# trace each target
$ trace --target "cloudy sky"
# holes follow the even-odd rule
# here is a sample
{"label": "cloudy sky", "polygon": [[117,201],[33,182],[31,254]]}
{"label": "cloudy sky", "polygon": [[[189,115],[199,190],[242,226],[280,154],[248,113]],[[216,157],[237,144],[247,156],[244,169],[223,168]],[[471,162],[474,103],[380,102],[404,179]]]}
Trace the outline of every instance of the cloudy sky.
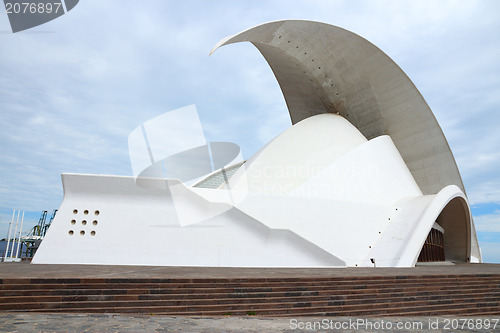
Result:
{"label": "cloudy sky", "polygon": [[500,0],[465,1],[342,0],[192,1],[132,1],[82,0],[72,11],[53,21],[26,31],[12,34],[4,7],[0,9],[0,125],[0,238],[6,237],[13,209],[27,210],[25,230],[37,222],[40,211],[58,209],[62,199],[61,172],[79,173],[132,175],[127,144],[128,134],[140,124],[167,111],[191,104],[196,104],[208,140],[234,142],[241,146],[246,159],[264,144],[291,124],[280,89],[266,62],[251,44],[245,43],[227,46],[208,56],[213,46],[224,37],[264,22],[289,18],[315,20],[343,27],[368,39],[395,60],[414,82],[434,112],[449,142],[461,172],[472,207],[484,260],[488,262],[500,262],[500,61]]}

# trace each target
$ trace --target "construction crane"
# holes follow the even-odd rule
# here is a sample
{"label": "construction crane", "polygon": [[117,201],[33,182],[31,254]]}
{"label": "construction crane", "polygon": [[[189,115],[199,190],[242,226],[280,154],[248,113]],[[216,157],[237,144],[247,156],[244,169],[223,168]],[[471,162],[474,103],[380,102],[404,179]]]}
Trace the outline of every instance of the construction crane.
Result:
{"label": "construction crane", "polygon": [[30,231],[26,237],[22,237],[22,243],[26,245],[26,257],[31,259],[34,255],[45,235],[52,222],[55,217],[58,210],[56,208],[52,213],[49,221],[47,224],[47,211],[42,211],[39,221]]}

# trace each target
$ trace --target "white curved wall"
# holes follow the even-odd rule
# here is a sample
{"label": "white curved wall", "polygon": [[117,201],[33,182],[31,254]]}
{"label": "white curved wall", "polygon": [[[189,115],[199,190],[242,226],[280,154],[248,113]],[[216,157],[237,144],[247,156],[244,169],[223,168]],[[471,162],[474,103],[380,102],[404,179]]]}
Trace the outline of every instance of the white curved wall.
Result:
{"label": "white curved wall", "polygon": [[384,205],[392,205],[403,198],[422,196],[421,192],[389,136],[381,136],[365,143],[348,152],[317,174],[312,177],[300,187],[291,194],[314,198],[318,197],[335,200]]}
{"label": "white curved wall", "polygon": [[[396,203],[404,199],[421,197],[422,194],[389,136],[383,136],[367,141],[356,128],[341,116],[329,114],[322,114],[305,119],[283,133],[260,151],[244,170],[245,174],[233,188],[238,189],[238,185],[247,181],[250,189],[244,198],[234,206],[272,229],[288,229],[325,250],[346,261],[348,266],[372,266],[369,254],[377,244],[383,233],[392,228],[397,214]],[[394,253],[401,244],[391,244],[384,249]],[[265,170],[286,171],[279,174],[266,174]],[[296,181],[295,170],[300,170],[300,183]],[[418,223],[418,219],[413,219],[412,223]]]}
{"label": "white curved wall", "polygon": [[[377,266],[414,266],[429,231],[440,215],[445,230],[449,259],[467,261],[471,250],[466,246],[470,239],[471,221],[465,196],[456,185],[447,187],[435,195],[423,196],[389,136],[382,136],[368,141],[350,124],[340,116],[325,114],[308,118],[289,129],[261,150],[250,162],[248,168],[242,167],[240,176],[231,190],[190,188],[178,180],[63,174],[64,199],[57,215],[32,263],[61,263],[146,265],[277,267],[311,267],[372,266],[371,258],[375,259]],[[301,174],[294,173],[266,174],[266,170],[302,170]],[[463,201],[463,213],[450,203],[457,198]]]}
{"label": "white curved wall", "polygon": [[[135,177],[104,176],[66,174],[62,176],[65,195],[60,208],[32,262],[36,264],[89,264],[237,267],[297,267],[346,266],[343,261],[287,230],[273,230],[235,209],[221,210],[219,215],[210,214],[213,209],[217,210],[221,204],[200,203],[205,200],[186,188],[183,194],[178,181],[161,179],[141,179],[142,185],[137,185]],[[198,223],[182,226],[177,218],[179,197],[185,207],[201,209],[201,214],[209,212]],[[178,197],[175,204],[170,193],[170,187],[176,187]]]}
{"label": "white curved wall", "polygon": [[245,177],[241,182],[238,174],[230,182],[231,188],[236,191],[247,191],[256,193],[281,194],[290,193],[314,176],[343,155],[367,141],[359,131],[341,116],[330,114],[326,114],[303,120],[285,131],[260,150],[257,154],[246,162],[243,170]]}

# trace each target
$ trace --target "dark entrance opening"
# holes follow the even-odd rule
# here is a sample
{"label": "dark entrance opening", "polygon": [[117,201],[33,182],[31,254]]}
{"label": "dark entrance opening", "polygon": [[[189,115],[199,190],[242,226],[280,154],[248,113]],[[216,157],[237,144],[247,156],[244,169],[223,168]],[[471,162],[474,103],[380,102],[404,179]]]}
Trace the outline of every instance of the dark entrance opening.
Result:
{"label": "dark entrance opening", "polygon": [[444,239],[444,235],[439,229],[432,228],[428,235],[418,258],[418,262],[432,262],[445,261]]}

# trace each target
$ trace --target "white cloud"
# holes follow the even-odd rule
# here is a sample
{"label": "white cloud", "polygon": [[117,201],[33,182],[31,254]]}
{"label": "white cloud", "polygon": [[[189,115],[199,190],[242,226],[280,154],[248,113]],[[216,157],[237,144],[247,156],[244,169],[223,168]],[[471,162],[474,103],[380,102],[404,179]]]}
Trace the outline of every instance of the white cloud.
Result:
{"label": "white cloud", "polygon": [[500,180],[496,177],[492,177],[492,179],[486,179],[482,181],[479,181],[469,188],[468,197],[471,205],[475,205],[483,203],[493,203],[500,204]]}
{"label": "white cloud", "polygon": [[500,211],[496,210],[493,214],[482,215],[474,217],[474,223],[477,231],[484,232],[495,232],[500,233]]}

